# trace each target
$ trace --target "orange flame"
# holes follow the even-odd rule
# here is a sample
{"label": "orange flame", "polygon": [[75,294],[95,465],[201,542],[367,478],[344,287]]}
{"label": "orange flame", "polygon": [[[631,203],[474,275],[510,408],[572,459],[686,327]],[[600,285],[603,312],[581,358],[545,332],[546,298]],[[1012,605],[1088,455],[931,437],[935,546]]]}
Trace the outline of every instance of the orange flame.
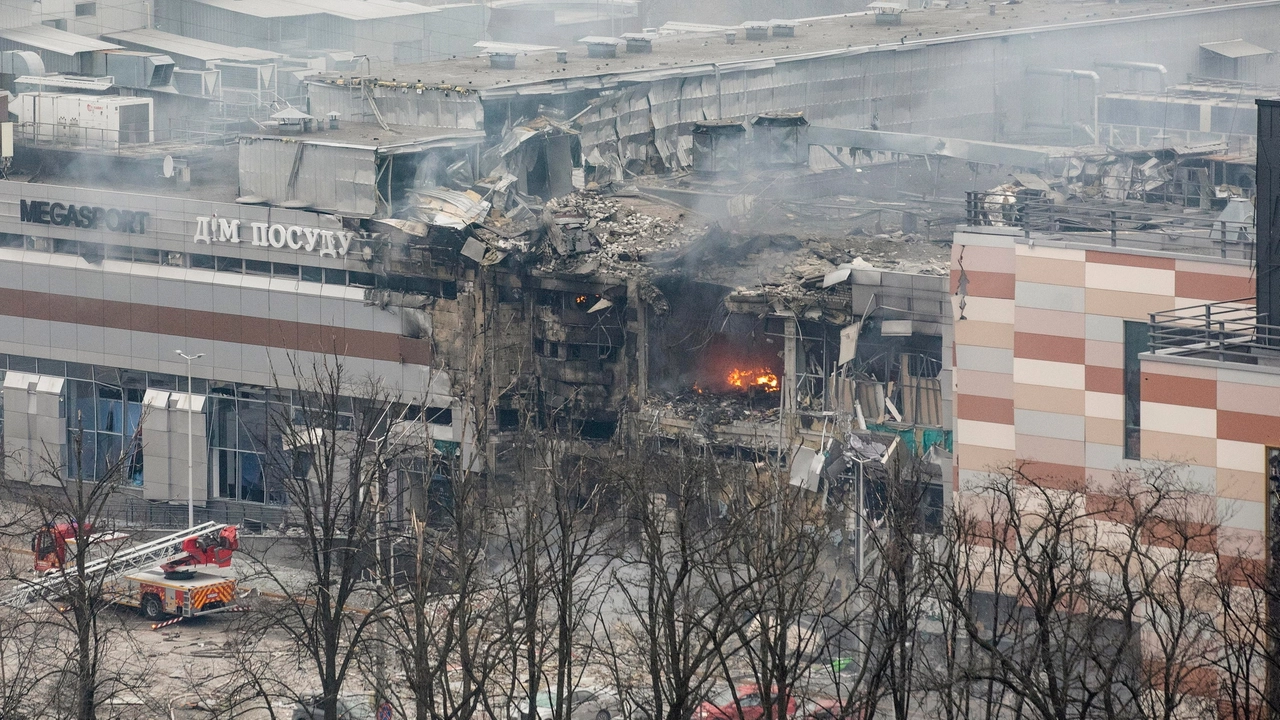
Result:
{"label": "orange flame", "polygon": [[779,389],[778,377],[771,371],[765,368],[745,370],[735,368],[728,375],[726,379],[728,384],[733,387],[745,389],[755,386],[763,387],[766,392],[773,392]]}

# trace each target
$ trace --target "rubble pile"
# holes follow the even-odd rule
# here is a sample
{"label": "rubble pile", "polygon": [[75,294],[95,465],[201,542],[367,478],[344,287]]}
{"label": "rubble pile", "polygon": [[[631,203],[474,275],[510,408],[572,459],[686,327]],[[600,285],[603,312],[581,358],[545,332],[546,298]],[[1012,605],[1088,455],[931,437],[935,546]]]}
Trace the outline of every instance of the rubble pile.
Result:
{"label": "rubble pile", "polygon": [[742,392],[720,393],[703,392],[696,389],[690,389],[679,392],[653,392],[646,403],[648,413],[659,412],[668,417],[692,421],[700,428],[710,433],[714,427],[745,421],[758,423],[778,420],[780,409],[777,402],[777,393],[760,400]]}
{"label": "rubble pile", "polygon": [[[679,219],[662,218],[636,211],[614,198],[588,191],[581,191],[549,201],[545,206],[542,221],[547,236],[549,253],[544,253],[544,270],[572,268],[578,273],[621,268],[623,264],[640,262],[652,254],[677,248],[687,242],[698,231],[685,228]],[[588,262],[582,262],[584,255],[591,255]]]}

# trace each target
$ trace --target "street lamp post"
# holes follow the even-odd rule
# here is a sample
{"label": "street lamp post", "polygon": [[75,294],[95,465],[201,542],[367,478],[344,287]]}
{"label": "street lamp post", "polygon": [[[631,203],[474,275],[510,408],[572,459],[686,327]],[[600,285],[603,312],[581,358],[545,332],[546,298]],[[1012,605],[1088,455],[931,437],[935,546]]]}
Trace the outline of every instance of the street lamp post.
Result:
{"label": "street lamp post", "polygon": [[181,350],[174,350],[178,355],[185,359],[187,364],[188,394],[187,410],[188,420],[188,451],[187,455],[188,477],[187,497],[188,519],[188,527],[194,527],[193,470],[193,417],[194,395],[192,388],[192,361],[203,357],[204,353],[189,355]]}

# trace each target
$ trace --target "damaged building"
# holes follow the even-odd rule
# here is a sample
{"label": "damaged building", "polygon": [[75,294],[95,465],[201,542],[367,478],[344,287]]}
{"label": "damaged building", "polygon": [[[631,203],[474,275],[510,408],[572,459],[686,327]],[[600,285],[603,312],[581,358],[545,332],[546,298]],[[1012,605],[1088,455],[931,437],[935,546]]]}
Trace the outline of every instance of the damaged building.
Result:
{"label": "damaged building", "polygon": [[[118,401],[93,422],[107,457],[127,452],[124,418],[136,407],[203,407],[208,439],[193,461],[207,478],[194,499],[222,517],[277,518],[285,499],[264,469],[264,407],[291,401],[288,361],[340,356],[352,372],[378,375],[407,398],[442,461],[501,476],[523,431],[552,429],[583,456],[638,438],[690,442],[727,458],[784,463],[796,488],[837,504],[851,492],[860,506],[897,448],[929,459],[939,508],[952,485],[954,320],[954,226],[965,223],[1003,233],[1074,233],[1148,245],[1155,251],[1201,242],[1231,258],[1248,256],[1253,186],[1246,98],[1280,81],[1266,64],[1243,62],[1232,76],[1201,53],[1280,46],[1265,6],[1195,7],[1166,13],[1146,27],[1171,37],[1133,58],[1119,51],[1137,21],[1124,7],[1062,8],[1068,23],[1046,25],[1017,7],[909,9],[889,28],[862,14],[723,25],[604,26],[569,4],[501,3],[494,13],[559,12],[563,27],[592,26],[576,39],[456,35],[457,48],[429,45],[430,18],[477,9],[387,1],[354,11],[338,3],[241,5],[229,0],[170,0],[154,26],[112,29],[87,45],[50,32],[0,55],[13,99],[15,152],[0,188],[0,257],[12,270],[4,338],[6,460],[21,468],[38,442],[68,444],[65,418],[44,418],[39,394]],[[135,494],[155,508],[187,499],[162,464],[141,465]],[[115,107],[122,124],[90,133],[40,104]],[[176,350],[202,354],[188,387]],[[1178,215],[1157,233],[1145,229],[1153,214]],[[1152,122],[1173,107],[1185,126]],[[1167,75],[1200,75],[1167,87]],[[226,32],[197,33],[208,22]]]}
{"label": "damaged building", "polygon": [[[17,157],[0,189],[9,196],[1,254],[11,270],[4,347],[6,468],[19,476],[41,444],[68,447],[66,418],[45,421],[22,396],[44,392],[97,404],[90,423],[104,459],[128,451],[131,429],[118,418],[135,417],[142,407],[194,407],[209,431],[193,463],[209,480],[197,486],[195,501],[219,517],[270,519],[285,501],[263,458],[268,405],[289,402],[294,382],[280,373],[292,357],[305,363],[340,355],[350,372],[380,375],[422,413],[435,448],[444,461],[501,474],[506,450],[529,427],[558,430],[588,453],[593,444],[639,436],[690,439],[733,457],[794,458],[801,448],[827,453],[843,418],[859,433],[883,435],[920,450],[950,445],[944,344],[948,325],[944,247],[914,242],[922,259],[911,269],[876,267],[857,252],[908,244],[864,217],[855,242],[842,242],[848,218],[834,216],[837,235],[824,240],[721,226],[660,195],[612,186],[582,192],[578,133],[559,121],[532,122],[488,149],[482,131],[346,122],[294,111],[255,133],[166,178],[179,148],[170,140],[158,156],[141,137],[127,156],[102,147],[55,148],[19,135]],[[153,514],[186,500],[184,484],[173,482],[166,463],[144,462],[131,481]],[[794,154],[796,118],[789,119],[790,141],[759,132],[752,140],[777,155]],[[197,355],[190,388],[175,350]],[[174,446],[159,427],[142,431],[156,447]],[[102,168],[99,176],[77,173],[87,158]],[[99,186],[63,184],[72,173]],[[239,181],[226,184],[222,168],[234,168]]]}

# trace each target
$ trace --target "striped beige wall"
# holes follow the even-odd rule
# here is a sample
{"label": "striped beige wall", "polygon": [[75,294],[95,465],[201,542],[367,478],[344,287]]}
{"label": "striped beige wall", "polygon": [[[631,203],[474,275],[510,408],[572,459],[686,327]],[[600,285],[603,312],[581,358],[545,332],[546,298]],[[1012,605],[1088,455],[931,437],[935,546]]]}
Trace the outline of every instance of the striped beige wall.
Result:
{"label": "striped beige wall", "polygon": [[[960,491],[996,468],[1020,462],[1045,482],[1074,487],[1089,478],[1100,479],[1129,464],[1124,457],[1123,346],[1125,320],[1147,321],[1149,313],[1201,303],[1249,297],[1253,291],[1250,267],[1244,262],[1025,239],[1019,229],[998,227],[960,229],[954,236],[951,276],[955,322],[954,338],[956,461],[956,489]],[[1261,394],[1252,392],[1238,379],[1223,386],[1216,374],[1241,372],[1179,365],[1174,370],[1145,363],[1144,370],[1142,454],[1145,458],[1178,460],[1188,465],[1188,474],[1223,505],[1236,509],[1232,527],[1247,533],[1261,532],[1261,439],[1222,438],[1217,431],[1223,402],[1234,412],[1258,411]]]}

